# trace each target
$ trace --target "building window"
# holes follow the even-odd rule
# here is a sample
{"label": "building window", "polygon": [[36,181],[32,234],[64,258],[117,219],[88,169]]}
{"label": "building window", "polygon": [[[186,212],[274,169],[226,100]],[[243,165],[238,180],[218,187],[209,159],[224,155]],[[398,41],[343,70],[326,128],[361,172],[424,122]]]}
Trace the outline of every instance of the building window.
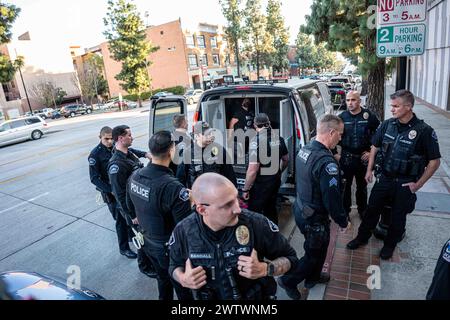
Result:
{"label": "building window", "polygon": [[208,59],[206,54],[205,54],[201,56],[201,65],[204,66],[208,66]]}
{"label": "building window", "polygon": [[213,65],[220,66],[220,60],[219,55],[215,54],[213,56],[212,54],[213,61]]}
{"label": "building window", "polygon": [[205,41],[205,37],[202,35],[198,36],[197,37],[197,43],[199,48],[206,48]]}
{"label": "building window", "polygon": [[215,37],[211,37],[210,40],[211,44],[211,48],[217,48],[217,38]]}
{"label": "building window", "polygon": [[191,48],[194,47],[195,47],[194,40],[194,36],[190,35],[186,35],[186,42],[187,46]]}
{"label": "building window", "polygon": [[194,54],[189,54],[188,57],[189,61],[189,65],[191,68],[198,67],[197,56]]}
{"label": "building window", "polygon": [[160,31],[160,35],[163,36],[164,35],[164,31]]}

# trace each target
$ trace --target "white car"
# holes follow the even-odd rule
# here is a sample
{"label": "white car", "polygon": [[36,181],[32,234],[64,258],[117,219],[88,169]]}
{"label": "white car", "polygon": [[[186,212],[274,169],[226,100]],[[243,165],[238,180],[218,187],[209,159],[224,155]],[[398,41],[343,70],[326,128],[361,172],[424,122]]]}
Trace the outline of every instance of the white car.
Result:
{"label": "white car", "polygon": [[188,90],[185,95],[184,95],[188,103],[189,104],[193,104],[198,102],[203,93],[203,90],[199,89],[194,89],[196,90]]}
{"label": "white car", "polygon": [[19,119],[9,120],[1,124],[0,125],[0,146],[2,146],[13,143],[23,141],[30,140],[28,139],[36,140],[40,139],[44,133],[46,133],[48,129],[48,125],[41,117],[37,116],[31,116],[22,118]]}

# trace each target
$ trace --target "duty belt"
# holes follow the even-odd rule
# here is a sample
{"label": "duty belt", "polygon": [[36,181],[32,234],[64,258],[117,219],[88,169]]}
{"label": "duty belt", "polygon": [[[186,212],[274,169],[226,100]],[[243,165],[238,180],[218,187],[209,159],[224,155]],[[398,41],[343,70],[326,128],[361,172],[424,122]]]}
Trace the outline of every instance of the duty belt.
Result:
{"label": "duty belt", "polygon": [[361,158],[362,154],[361,152],[361,154],[357,154],[351,153],[347,151],[343,150],[342,152],[342,156],[348,156],[357,158]]}

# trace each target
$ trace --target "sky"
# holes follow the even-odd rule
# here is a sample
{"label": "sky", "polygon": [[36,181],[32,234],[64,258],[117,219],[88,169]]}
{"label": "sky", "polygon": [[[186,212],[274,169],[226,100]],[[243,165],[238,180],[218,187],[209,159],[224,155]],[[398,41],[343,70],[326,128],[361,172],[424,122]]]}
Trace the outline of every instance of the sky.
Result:
{"label": "sky", "polygon": [[[105,39],[102,33],[104,29],[103,19],[106,15],[107,0],[7,0],[3,1],[21,7],[21,13],[14,23],[12,31],[14,40],[23,33],[29,31],[32,40],[43,42],[43,48],[49,48],[56,45],[67,47],[73,45],[78,45],[85,49],[102,43]],[[134,0],[144,22],[150,25],[157,25],[181,18],[182,28],[193,29],[200,22],[226,25],[218,0],[164,0],[160,1],[150,0]],[[282,0],[282,12],[285,19],[286,26],[290,28],[290,41],[293,45],[300,26],[305,22],[304,16],[310,13],[311,0]],[[263,0],[263,9],[268,1]],[[144,17],[147,10],[149,17]]]}

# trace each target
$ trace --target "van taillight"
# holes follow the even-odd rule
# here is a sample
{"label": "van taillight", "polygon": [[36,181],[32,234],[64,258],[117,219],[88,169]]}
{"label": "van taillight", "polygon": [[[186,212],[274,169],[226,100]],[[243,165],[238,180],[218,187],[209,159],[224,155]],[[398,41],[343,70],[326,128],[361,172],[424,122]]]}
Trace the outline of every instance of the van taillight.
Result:
{"label": "van taillight", "polygon": [[194,126],[196,122],[198,122],[200,115],[200,113],[201,112],[197,111],[194,113],[193,120],[192,133],[194,130]]}
{"label": "van taillight", "polygon": [[296,131],[298,140],[299,139],[301,139],[301,132],[299,127],[297,118],[295,116]]}
{"label": "van taillight", "polygon": [[345,91],[340,90],[340,91],[337,92],[337,94],[341,95],[345,95]]}
{"label": "van taillight", "polygon": [[239,86],[235,88],[237,89],[235,90],[250,90],[250,86]]}

